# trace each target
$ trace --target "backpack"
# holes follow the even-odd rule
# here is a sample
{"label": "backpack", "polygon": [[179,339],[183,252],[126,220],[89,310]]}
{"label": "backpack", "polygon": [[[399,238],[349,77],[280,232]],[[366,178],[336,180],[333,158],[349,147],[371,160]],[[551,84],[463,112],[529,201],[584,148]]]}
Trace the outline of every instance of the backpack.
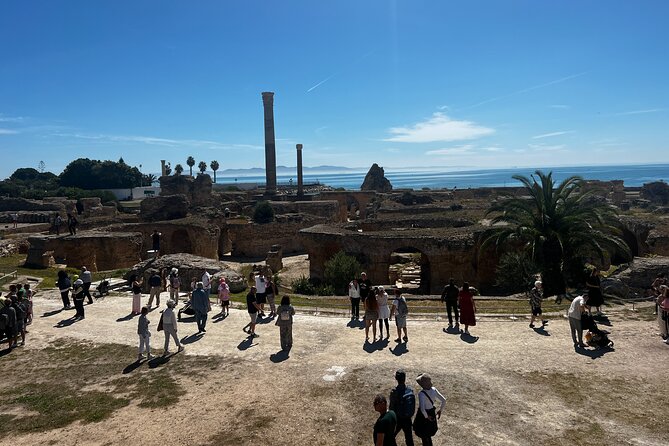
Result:
{"label": "backpack", "polygon": [[397,395],[398,388],[393,389],[390,396],[390,399],[393,409],[398,417],[406,418],[410,418],[414,416],[416,405],[416,399],[413,390],[409,387],[405,387],[403,395]]}
{"label": "backpack", "polygon": [[0,331],[6,330],[9,324],[9,317],[6,310],[6,307],[3,307],[0,311]]}
{"label": "backpack", "polygon": [[408,311],[408,306],[404,297],[402,297],[398,299],[398,315],[404,317],[408,314],[409,310]]}

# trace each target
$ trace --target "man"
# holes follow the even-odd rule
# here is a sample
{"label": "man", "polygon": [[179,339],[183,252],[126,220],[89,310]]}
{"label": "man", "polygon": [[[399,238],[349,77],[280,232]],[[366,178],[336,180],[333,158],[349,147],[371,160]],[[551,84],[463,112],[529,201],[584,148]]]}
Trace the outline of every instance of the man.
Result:
{"label": "man", "polygon": [[209,295],[211,291],[211,276],[209,272],[205,269],[205,270],[201,278],[205,292]]}
{"label": "man", "polygon": [[149,279],[150,292],[150,296],[147,307],[151,309],[154,296],[156,299],[156,307],[160,307],[160,295],[162,288],[162,278],[157,270]]}
{"label": "man", "polygon": [[9,350],[16,345],[17,335],[17,318],[16,311],[13,306],[11,299],[7,298],[0,298],[0,327],[3,331],[8,343],[8,350]]}
{"label": "man", "polygon": [[455,283],[453,278],[449,278],[449,284],[445,286],[443,291],[441,297],[442,302],[445,302],[447,314],[449,322],[449,328],[453,328],[453,321],[452,312],[454,313],[455,319],[455,323],[456,329],[459,325],[458,299],[459,290]]}
{"label": "man", "polygon": [[568,312],[571,334],[573,342],[575,348],[584,348],[585,346],[582,339],[582,333],[583,331],[581,321],[582,314],[587,308],[587,296],[582,295],[575,297],[571,304]]}
{"label": "man", "polygon": [[395,378],[398,384],[391,391],[389,399],[390,405],[390,410],[396,414],[397,422],[394,435],[396,437],[400,430],[404,431],[405,440],[406,446],[413,446],[412,420],[415,410],[415,395],[411,388],[406,386],[406,373],[401,369],[396,371]]}
{"label": "man", "polygon": [[397,423],[397,419],[395,413],[391,410],[387,410],[387,401],[384,395],[377,394],[373,401],[374,409],[380,414],[374,426],[373,435],[375,446],[397,446],[395,439],[395,431]]}
{"label": "man", "polygon": [[209,296],[204,289],[202,282],[197,282],[195,291],[193,289],[191,301],[192,307],[195,313],[196,322],[198,327],[198,333],[206,332],[207,313],[211,310],[211,304],[210,306]]}
{"label": "man", "polygon": [[[532,314],[531,319],[529,326],[531,328],[535,328],[534,322],[536,317],[542,317],[542,308],[541,308],[543,296],[542,285],[542,281],[536,280],[534,288],[530,292],[530,302],[531,310]],[[542,327],[546,325],[548,321],[542,318]]]}
{"label": "man", "polygon": [[264,272],[260,271],[260,273],[255,276],[256,300],[259,306],[259,314],[261,317],[265,317],[264,309],[264,305],[266,302],[266,289],[267,281],[265,277]]}
{"label": "man", "polygon": [[75,279],[73,286],[73,299],[74,305],[76,312],[73,320],[80,320],[85,319],[84,304],[84,290],[83,281],[80,277],[75,275],[73,278]]}
{"label": "man", "polygon": [[13,228],[16,229],[18,224],[18,214],[16,213],[12,213],[11,216],[13,224]]}
{"label": "man", "polygon": [[404,333],[404,341],[408,343],[408,337],[406,323],[408,312],[408,306],[405,298],[401,294],[401,290],[398,288],[395,289],[395,298],[392,304],[390,316],[391,320],[394,314],[395,316],[398,338],[394,341],[400,343],[402,339],[401,333],[403,329]]}
{"label": "man", "polygon": [[242,330],[247,333],[252,337],[256,337],[260,336],[255,333],[255,329],[257,317],[258,312],[260,311],[260,307],[257,301],[257,291],[255,286],[251,286],[250,290],[246,297],[247,309],[250,318],[250,322]]}
{"label": "man", "polygon": [[159,257],[160,253],[160,239],[162,234],[156,230],[154,228],[154,230],[151,237],[152,237],[152,248],[154,252],[154,257]]}
{"label": "man", "polygon": [[372,284],[371,280],[368,279],[366,273],[362,272],[360,276],[360,278],[358,282],[360,290],[360,296],[363,302],[364,302],[367,297],[372,289]]}
{"label": "man", "polygon": [[91,304],[93,303],[93,299],[89,291],[92,284],[92,276],[91,272],[87,270],[86,266],[83,266],[81,271],[80,278],[83,283],[83,289],[84,297],[88,299],[88,303]]}

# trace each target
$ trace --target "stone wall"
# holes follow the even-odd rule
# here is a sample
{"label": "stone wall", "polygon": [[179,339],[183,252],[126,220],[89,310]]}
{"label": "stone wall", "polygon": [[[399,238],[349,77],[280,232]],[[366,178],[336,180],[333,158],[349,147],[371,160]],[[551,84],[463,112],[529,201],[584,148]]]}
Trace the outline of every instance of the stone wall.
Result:
{"label": "stone wall", "polygon": [[51,212],[65,212],[65,206],[64,202],[56,202],[33,200],[18,198],[0,197],[0,212],[17,211],[28,211]]}
{"label": "stone wall", "polygon": [[211,177],[207,174],[200,174],[194,178],[189,175],[182,175],[164,176],[160,177],[161,192],[160,196],[181,195],[185,195],[190,203],[194,206],[206,206],[211,203],[212,189],[212,182]]}
{"label": "stone wall", "polygon": [[190,202],[185,194],[176,194],[172,195],[147,198],[141,201],[140,206],[140,218],[144,221],[159,221],[180,219],[187,217],[190,206]]}
{"label": "stone wall", "polygon": [[353,218],[356,217],[355,212],[357,209],[359,212],[359,218],[363,219],[366,218],[366,212],[367,206],[372,199],[376,197],[376,192],[372,191],[364,191],[359,192],[353,191],[326,191],[320,193],[320,198],[323,200],[336,200],[339,205],[339,215],[338,219],[333,221],[345,222],[349,217]]}
{"label": "stone wall", "polygon": [[335,200],[322,200],[318,201],[272,201],[271,203],[276,215],[294,213],[308,214],[314,216],[323,217],[332,222],[338,222],[340,218],[339,215],[339,203]]}

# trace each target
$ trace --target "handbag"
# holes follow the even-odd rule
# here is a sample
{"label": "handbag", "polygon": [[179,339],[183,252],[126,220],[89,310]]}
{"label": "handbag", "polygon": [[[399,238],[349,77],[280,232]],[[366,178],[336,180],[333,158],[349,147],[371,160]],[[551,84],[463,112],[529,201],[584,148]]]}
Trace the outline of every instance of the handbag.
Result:
{"label": "handbag", "polygon": [[161,313],[161,316],[157,327],[157,331],[163,331],[163,319],[164,313]]}
{"label": "handbag", "polygon": [[432,400],[424,390],[420,392],[426,396],[433,406],[432,408],[426,409],[427,415],[433,419],[431,420],[424,417],[419,407],[419,409],[415,418],[413,427],[416,435],[420,438],[434,436],[438,430],[438,426],[434,404]]}

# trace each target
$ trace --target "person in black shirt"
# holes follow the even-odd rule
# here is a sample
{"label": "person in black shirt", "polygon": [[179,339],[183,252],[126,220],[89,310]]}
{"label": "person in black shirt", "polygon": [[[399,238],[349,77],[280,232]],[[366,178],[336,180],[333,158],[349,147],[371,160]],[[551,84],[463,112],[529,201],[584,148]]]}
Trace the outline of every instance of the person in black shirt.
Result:
{"label": "person in black shirt", "polygon": [[162,288],[162,279],[157,270],[149,279],[150,292],[150,296],[147,307],[151,309],[154,296],[156,299],[156,307],[160,307],[160,296]]}
{"label": "person in black shirt", "polygon": [[395,439],[395,430],[397,422],[395,413],[391,410],[387,410],[387,401],[384,395],[378,394],[374,400],[374,409],[380,414],[374,426],[373,437],[375,446],[397,446]]}
{"label": "person in black shirt", "polygon": [[256,287],[252,286],[249,292],[246,297],[247,309],[251,320],[242,330],[247,333],[252,337],[256,337],[260,336],[255,333],[255,329],[257,317],[257,315],[260,310],[260,306],[257,302],[256,291]]}
{"label": "person in black shirt", "polygon": [[452,312],[454,313],[456,326],[460,325],[459,324],[458,299],[459,290],[455,283],[453,278],[451,278],[448,285],[445,286],[443,291],[441,297],[442,302],[445,302],[449,323],[449,328],[453,327],[453,323]]}
{"label": "person in black shirt", "polygon": [[363,302],[364,302],[367,297],[369,294],[372,288],[372,284],[371,280],[368,279],[366,273],[362,272],[360,278],[358,282],[360,291],[360,296]]}
{"label": "person in black shirt", "polygon": [[154,228],[154,230],[151,237],[152,237],[152,248],[154,252],[154,257],[159,257],[160,253],[160,239],[162,234],[156,230]]}

